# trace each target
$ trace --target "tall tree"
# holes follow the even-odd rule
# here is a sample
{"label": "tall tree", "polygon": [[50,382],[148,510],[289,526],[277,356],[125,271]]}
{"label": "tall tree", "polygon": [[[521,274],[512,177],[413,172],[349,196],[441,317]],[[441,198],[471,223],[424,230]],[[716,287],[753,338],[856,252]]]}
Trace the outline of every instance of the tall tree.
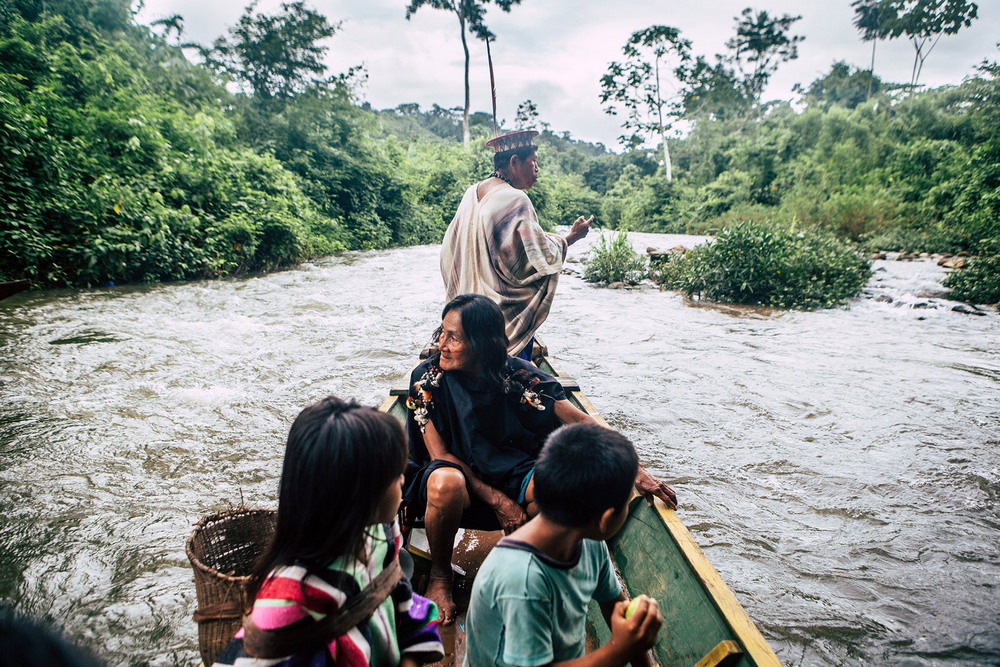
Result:
{"label": "tall tree", "polygon": [[306,7],[302,0],[282,4],[280,13],[273,15],[255,13],[256,1],[248,6],[236,26],[230,28],[228,37],[219,37],[210,49],[202,49],[206,64],[250,89],[263,102],[287,100],[310,85],[323,81],[320,77],[327,70],[322,60],[328,48],[319,44],[322,40],[332,37],[340,26],[340,22],[332,24],[322,15]]}
{"label": "tall tree", "polygon": [[874,79],[874,70],[876,46],[878,41],[888,38],[889,32],[889,25],[882,7],[882,0],[855,0],[851,5],[855,11],[855,16],[853,24],[861,33],[861,41],[872,41],[872,49],[869,86],[867,92],[867,99],[871,96],[871,83]]}
{"label": "tall tree", "polygon": [[798,58],[797,44],[804,40],[804,36],[788,34],[793,23],[801,19],[801,16],[784,15],[779,18],[773,18],[765,11],[754,12],[752,8],[746,8],[736,20],[736,36],[725,43],[733,53],[732,61],[743,77],[745,87],[749,98],[758,103],[771,76],[782,63]]}
{"label": "tall tree", "polygon": [[917,85],[924,63],[942,35],[957,33],[961,28],[969,26],[978,16],[978,4],[964,0],[883,0],[879,4],[880,10],[888,15],[890,38],[906,35],[913,45],[915,52],[910,84],[911,88]]}
{"label": "tall tree", "polygon": [[492,2],[505,12],[509,12],[513,5],[520,4],[520,0],[411,0],[405,13],[408,21],[420,7],[427,5],[433,8],[449,11],[455,14],[459,22],[461,39],[464,53],[464,85],[463,142],[467,147],[470,140],[469,122],[470,102],[470,54],[466,35],[467,31],[480,39],[495,41],[495,36],[485,24],[486,4]]}
{"label": "tall tree", "polygon": [[[680,31],[673,27],[657,25],[633,33],[623,49],[625,60],[610,63],[608,71],[601,79],[601,101],[609,115],[617,115],[620,105],[626,112],[621,125],[627,130],[633,130],[633,135],[620,137],[622,142],[633,147],[640,145],[643,140],[639,133],[654,133],[660,137],[663,147],[665,174],[667,181],[672,181],[672,168],[667,135],[672,126],[671,117],[676,117],[681,111],[676,82],[680,80],[679,70],[690,58],[691,41],[680,37]],[[673,79],[675,83],[668,91],[667,79]]]}
{"label": "tall tree", "polygon": [[692,61],[680,67],[678,73],[685,86],[681,91],[681,100],[684,118],[694,121],[704,118],[719,120],[747,116],[753,105],[753,101],[748,98],[742,81],[729,64],[728,59],[717,55],[715,65],[710,64],[703,56],[698,56]]}
{"label": "tall tree", "polygon": [[868,71],[856,68],[842,61],[837,61],[832,66],[830,72],[812,82],[807,90],[798,85],[794,86],[796,91],[804,93],[804,99],[810,107],[827,108],[838,105],[852,110],[869,99],[873,90],[877,92],[885,88],[893,88],[885,85]]}

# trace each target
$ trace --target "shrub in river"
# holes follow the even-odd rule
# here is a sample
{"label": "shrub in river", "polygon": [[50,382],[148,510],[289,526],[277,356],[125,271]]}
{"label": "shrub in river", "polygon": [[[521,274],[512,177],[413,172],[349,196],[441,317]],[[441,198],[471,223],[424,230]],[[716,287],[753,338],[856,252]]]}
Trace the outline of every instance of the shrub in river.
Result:
{"label": "shrub in river", "polygon": [[650,273],[661,286],[715,302],[770,306],[775,308],[807,310],[831,307],[858,293],[871,275],[870,263],[859,254],[855,246],[821,230],[798,232],[742,221],[721,232],[717,238],[652,268]]}
{"label": "shrub in river", "polygon": [[957,270],[948,275],[943,282],[943,286],[951,288],[950,298],[974,304],[991,304],[1000,302],[1000,253],[989,256],[981,256],[971,260],[967,268]]}
{"label": "shrub in river", "polygon": [[584,279],[589,282],[602,282],[607,283],[622,282],[633,285],[637,284],[647,276],[646,259],[633,249],[628,239],[627,232],[623,230],[610,235],[610,242],[607,235],[602,234],[596,243],[590,248],[590,256],[585,265],[584,272]]}

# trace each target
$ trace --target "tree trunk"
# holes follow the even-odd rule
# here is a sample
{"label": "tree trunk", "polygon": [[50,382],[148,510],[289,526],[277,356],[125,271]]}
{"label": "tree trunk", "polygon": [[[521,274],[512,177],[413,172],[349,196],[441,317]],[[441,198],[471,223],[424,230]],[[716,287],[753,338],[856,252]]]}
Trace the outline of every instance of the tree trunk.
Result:
{"label": "tree trunk", "polygon": [[655,64],[656,101],[659,127],[661,138],[663,144],[664,158],[665,175],[667,182],[672,182],[672,167],[664,124],[663,118],[662,107],[664,103],[661,95],[660,74],[660,70],[659,66],[660,62],[659,56],[656,57]]}
{"label": "tree trunk", "polygon": [[870,75],[866,97],[866,101],[870,99],[872,90],[874,75],[875,52],[877,41],[876,39],[872,39],[873,44],[871,60],[870,71]]}
{"label": "tree trunk", "polygon": [[672,165],[666,134],[665,132],[661,134],[661,139],[663,143],[664,161],[666,180],[671,183],[672,179]]}
{"label": "tree trunk", "polygon": [[466,37],[465,20],[460,7],[457,10],[459,19],[461,32],[461,36],[465,59],[464,74],[464,99],[463,122],[463,144],[467,148],[470,142],[469,113],[470,111],[470,85],[469,81],[470,73],[470,54]]}

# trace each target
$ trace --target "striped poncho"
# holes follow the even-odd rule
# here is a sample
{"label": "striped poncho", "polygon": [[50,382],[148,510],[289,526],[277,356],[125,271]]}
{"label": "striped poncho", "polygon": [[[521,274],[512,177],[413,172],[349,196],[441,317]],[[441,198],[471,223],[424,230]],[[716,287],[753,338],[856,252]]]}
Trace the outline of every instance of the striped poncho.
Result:
{"label": "striped poncho", "polygon": [[[409,581],[404,577],[389,596],[366,622],[330,642],[325,649],[278,659],[249,658],[244,650],[242,627],[214,665],[232,665],[236,667],[290,666],[295,665],[351,667],[396,667],[404,653],[424,663],[440,660],[443,656],[443,648],[437,629],[438,612],[435,604],[412,592]],[[367,544],[371,557],[366,563],[349,557],[340,559],[327,568],[310,573],[300,564],[275,569],[258,592],[252,612],[254,624],[262,630],[284,629],[314,622],[335,611],[349,598],[362,590],[397,557],[401,542],[398,525],[394,522],[371,526]]]}
{"label": "striped poncho", "polygon": [[508,353],[515,356],[530,342],[535,332],[548,316],[568,246],[562,236],[542,231],[534,208],[525,192],[504,184],[492,187],[480,200],[477,195],[478,183],[467,190],[443,240],[440,262],[448,302],[459,294],[470,293],[482,294],[497,303],[503,312],[509,344]]}

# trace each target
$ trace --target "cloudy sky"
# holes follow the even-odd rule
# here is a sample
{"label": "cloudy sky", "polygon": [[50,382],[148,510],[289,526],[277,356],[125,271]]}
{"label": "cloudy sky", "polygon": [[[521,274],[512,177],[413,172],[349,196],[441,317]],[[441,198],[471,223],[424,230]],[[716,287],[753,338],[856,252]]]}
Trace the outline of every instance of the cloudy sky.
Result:
{"label": "cloudy sky", "polygon": [[[610,62],[621,58],[621,48],[633,32],[655,24],[674,26],[693,43],[693,52],[711,57],[725,49],[724,44],[732,35],[736,16],[747,6],[776,15],[802,15],[791,32],[807,37],[799,46],[799,59],[784,64],[773,77],[764,99],[793,99],[792,88],[796,83],[807,85],[827,71],[839,59],[860,67],[868,67],[872,45],[860,42],[849,0],[706,0],[697,3],[674,0],[524,0],[507,14],[488,4],[487,23],[498,37],[492,47],[497,76],[498,116],[512,124],[518,104],[529,98],[537,104],[541,120],[549,123],[554,131],[569,131],[575,138],[602,142],[614,149],[621,130],[615,117],[605,114],[599,102],[599,80]],[[340,32],[329,41],[328,63],[332,74],[342,72],[355,65],[364,65],[370,77],[360,96],[380,110],[404,103],[457,107],[463,104],[463,55],[456,17],[451,13],[424,6],[408,21],[404,18],[408,0],[307,0],[307,5],[334,21],[343,21]],[[1000,60],[1000,1],[980,0],[978,21],[955,36],[943,36],[926,62],[920,82],[933,86],[959,82],[985,58]],[[145,0],[140,23],[179,13],[185,20],[184,40],[208,45],[238,20],[249,0]],[[906,40],[877,44],[875,74],[888,81],[909,82],[914,47]],[[471,39],[472,110],[490,111],[489,80],[484,43]],[[281,0],[259,0],[258,11],[272,14],[280,8]]]}

